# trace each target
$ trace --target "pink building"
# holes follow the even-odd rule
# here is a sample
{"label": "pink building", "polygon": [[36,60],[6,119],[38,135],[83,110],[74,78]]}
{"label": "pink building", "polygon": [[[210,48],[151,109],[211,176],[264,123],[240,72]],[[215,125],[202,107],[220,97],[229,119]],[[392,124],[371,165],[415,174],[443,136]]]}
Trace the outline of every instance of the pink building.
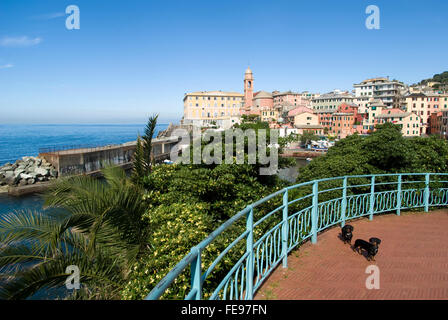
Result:
{"label": "pink building", "polygon": [[288,102],[292,104],[290,105],[296,106],[300,106],[302,105],[307,106],[311,106],[311,100],[309,99],[305,99],[302,95],[301,93],[296,93],[291,91],[283,92],[274,91],[273,94],[273,101],[275,106],[280,105],[286,102]]}

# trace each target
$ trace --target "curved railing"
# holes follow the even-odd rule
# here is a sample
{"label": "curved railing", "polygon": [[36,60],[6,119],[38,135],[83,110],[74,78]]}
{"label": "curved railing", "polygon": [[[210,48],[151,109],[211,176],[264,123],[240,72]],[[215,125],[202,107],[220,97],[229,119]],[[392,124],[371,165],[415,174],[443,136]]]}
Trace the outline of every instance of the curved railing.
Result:
{"label": "curved railing", "polygon": [[[199,300],[203,298],[203,285],[231,250],[239,248],[242,252],[230,269],[225,273],[217,286],[208,290],[211,294],[209,299],[252,299],[256,291],[271,272],[282,261],[283,267],[287,267],[287,254],[301,243],[310,238],[312,243],[316,243],[318,232],[338,224],[344,225],[345,221],[366,216],[372,219],[374,214],[395,211],[398,216],[402,209],[423,208],[427,212],[431,206],[448,206],[448,173],[407,173],[401,174],[364,175],[339,177],[316,180],[295,185],[278,191],[248,206],[223,224],[200,243],[163,278],[145,299],[159,299],[181,273],[190,266],[191,287],[185,292],[185,299]],[[245,224],[245,229],[224,249],[218,255],[208,267],[203,271],[203,253],[213,241],[231,227],[241,222]]]}

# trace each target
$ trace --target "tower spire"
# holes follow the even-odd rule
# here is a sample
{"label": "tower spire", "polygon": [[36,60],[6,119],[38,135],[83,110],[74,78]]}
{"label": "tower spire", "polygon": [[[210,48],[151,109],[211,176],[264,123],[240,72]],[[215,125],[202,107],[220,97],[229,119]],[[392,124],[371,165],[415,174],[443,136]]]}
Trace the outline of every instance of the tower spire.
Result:
{"label": "tower spire", "polygon": [[244,81],[244,110],[249,111],[252,106],[253,94],[253,80],[254,80],[252,71],[251,70],[249,66],[245,72]]}

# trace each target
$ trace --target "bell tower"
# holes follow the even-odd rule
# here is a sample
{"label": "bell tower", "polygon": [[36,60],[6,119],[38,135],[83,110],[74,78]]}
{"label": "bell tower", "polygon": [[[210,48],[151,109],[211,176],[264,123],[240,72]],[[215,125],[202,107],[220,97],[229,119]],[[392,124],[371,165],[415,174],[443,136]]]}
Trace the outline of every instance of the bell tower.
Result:
{"label": "bell tower", "polygon": [[253,74],[250,68],[248,67],[245,73],[244,80],[244,109],[248,110],[252,107],[253,93]]}

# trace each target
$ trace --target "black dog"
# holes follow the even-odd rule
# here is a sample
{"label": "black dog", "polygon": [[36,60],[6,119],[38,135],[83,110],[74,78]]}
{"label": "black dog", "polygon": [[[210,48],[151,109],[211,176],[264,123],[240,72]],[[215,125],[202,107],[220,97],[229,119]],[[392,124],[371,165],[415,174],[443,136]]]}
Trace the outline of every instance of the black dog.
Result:
{"label": "black dog", "polygon": [[370,238],[368,243],[366,240],[358,239],[356,240],[354,246],[351,248],[355,251],[360,252],[359,250],[362,249],[366,250],[367,254],[367,260],[374,260],[374,256],[377,254],[378,250],[378,246],[381,242],[381,240],[377,238]]}
{"label": "black dog", "polygon": [[349,225],[345,225],[345,226],[341,228],[341,236],[344,243],[350,243],[351,245],[351,242],[353,235],[352,233],[354,229],[353,226]]}

